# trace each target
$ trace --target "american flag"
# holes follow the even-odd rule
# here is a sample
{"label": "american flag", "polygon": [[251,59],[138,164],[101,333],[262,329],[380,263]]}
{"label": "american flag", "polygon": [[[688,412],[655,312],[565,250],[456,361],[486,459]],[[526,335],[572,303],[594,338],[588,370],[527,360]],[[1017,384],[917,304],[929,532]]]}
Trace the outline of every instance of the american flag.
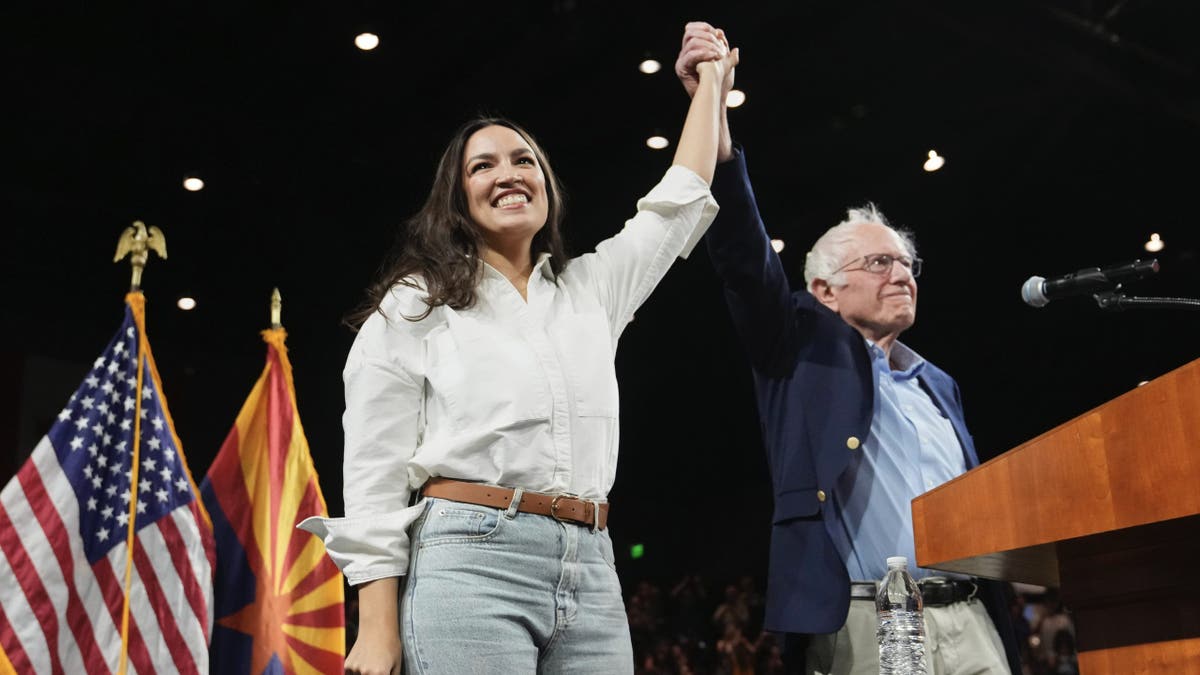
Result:
{"label": "american flag", "polygon": [[140,335],[144,299],[139,292],[128,295],[124,323],[16,476],[0,491],[0,672],[37,673],[208,673],[207,645],[212,626],[212,531],[173,428],[147,341]]}

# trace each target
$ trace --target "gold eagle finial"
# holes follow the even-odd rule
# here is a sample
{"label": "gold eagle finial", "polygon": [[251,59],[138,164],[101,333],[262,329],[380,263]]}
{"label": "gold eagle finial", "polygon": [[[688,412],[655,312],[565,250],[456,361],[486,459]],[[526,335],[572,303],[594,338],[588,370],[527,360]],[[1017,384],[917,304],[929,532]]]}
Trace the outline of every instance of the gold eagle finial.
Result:
{"label": "gold eagle finial", "polygon": [[118,262],[128,255],[133,269],[131,280],[131,292],[140,290],[141,276],[149,256],[149,251],[152,250],[158,254],[160,258],[167,259],[165,237],[159,228],[150,225],[148,229],[142,221],[135,221],[132,226],[126,228],[119,239],[113,262]]}

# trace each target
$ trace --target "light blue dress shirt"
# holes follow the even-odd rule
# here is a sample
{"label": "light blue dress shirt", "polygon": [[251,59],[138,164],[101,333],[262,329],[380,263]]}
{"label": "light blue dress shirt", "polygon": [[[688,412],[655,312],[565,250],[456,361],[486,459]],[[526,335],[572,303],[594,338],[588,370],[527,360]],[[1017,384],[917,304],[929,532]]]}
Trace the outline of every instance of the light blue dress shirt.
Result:
{"label": "light blue dress shirt", "polygon": [[876,391],[870,432],[840,478],[833,493],[832,506],[835,516],[830,534],[852,580],[880,580],[887,574],[886,557],[906,555],[913,578],[947,574],[916,567],[911,508],[913,498],[965,472],[966,462],[961,445],[950,422],[921,387],[918,377],[926,362],[917,353],[897,341],[892,348],[893,369],[882,349],[868,340]]}

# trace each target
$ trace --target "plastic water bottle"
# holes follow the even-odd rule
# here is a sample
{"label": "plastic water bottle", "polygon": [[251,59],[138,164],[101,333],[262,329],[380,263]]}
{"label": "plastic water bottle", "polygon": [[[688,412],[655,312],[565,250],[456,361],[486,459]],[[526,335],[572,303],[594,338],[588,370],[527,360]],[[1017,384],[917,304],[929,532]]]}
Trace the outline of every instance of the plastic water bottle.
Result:
{"label": "plastic water bottle", "polygon": [[927,671],[924,644],[923,600],[918,586],[907,570],[907,560],[904,556],[887,557],[888,571],[877,592],[876,601],[878,620],[877,634],[881,675],[926,675]]}

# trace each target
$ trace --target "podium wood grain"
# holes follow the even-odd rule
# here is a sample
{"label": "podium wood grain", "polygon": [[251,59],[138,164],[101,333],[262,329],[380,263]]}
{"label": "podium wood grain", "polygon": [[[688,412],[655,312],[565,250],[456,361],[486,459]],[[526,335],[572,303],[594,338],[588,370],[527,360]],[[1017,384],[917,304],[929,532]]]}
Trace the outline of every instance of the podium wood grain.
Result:
{"label": "podium wood grain", "polygon": [[1058,587],[1076,622],[1081,672],[1087,675],[1102,673],[1200,673],[1200,363],[1199,359],[1131,391],[1068,422],[913,500],[912,507],[918,565],[991,578]]}

